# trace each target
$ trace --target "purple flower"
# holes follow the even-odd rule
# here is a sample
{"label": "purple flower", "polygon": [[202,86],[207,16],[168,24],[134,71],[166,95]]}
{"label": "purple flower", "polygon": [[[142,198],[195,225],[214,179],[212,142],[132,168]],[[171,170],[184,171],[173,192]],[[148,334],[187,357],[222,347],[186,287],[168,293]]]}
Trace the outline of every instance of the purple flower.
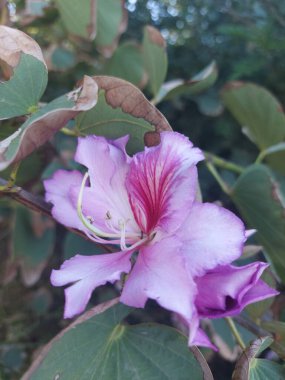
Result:
{"label": "purple flower", "polygon": [[[66,299],[64,317],[70,318],[84,310],[95,288],[108,282],[114,282],[119,279],[122,273],[129,273],[121,295],[121,302],[134,307],[144,307],[148,298],[154,299],[162,306],[179,314],[187,323],[190,329],[189,344],[211,345],[206,336],[199,328],[199,318],[214,318],[239,313],[247,304],[278,294],[259,279],[266,265],[262,263],[256,263],[240,268],[230,266],[231,262],[240,257],[246,236],[244,226],[240,219],[224,208],[208,203],[201,203],[196,200],[197,184],[197,163],[203,159],[203,153],[181,134],[163,131],[160,144],[130,157],[125,153],[126,137],[111,141],[101,137],[91,136],[79,139],[75,160],[89,169],[84,176],[78,171],[57,171],[51,179],[45,181],[46,199],[53,204],[52,216],[64,225],[82,230],[95,242],[119,245],[122,250],[116,253],[90,256],[77,255],[64,263],[60,269],[52,271],[51,281],[54,286],[71,285],[65,289]],[[133,267],[130,260],[134,252],[140,252]]]}

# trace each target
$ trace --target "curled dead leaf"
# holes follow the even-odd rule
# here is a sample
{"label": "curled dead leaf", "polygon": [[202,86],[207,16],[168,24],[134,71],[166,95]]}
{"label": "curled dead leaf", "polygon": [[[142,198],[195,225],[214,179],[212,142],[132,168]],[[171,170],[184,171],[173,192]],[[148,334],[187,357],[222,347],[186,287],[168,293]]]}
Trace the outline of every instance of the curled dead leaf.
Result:
{"label": "curled dead leaf", "polygon": [[251,342],[250,346],[249,346],[244,350],[237,363],[235,369],[233,373],[232,380],[248,380],[250,377],[250,365],[252,360],[256,357],[270,345],[272,344],[273,340],[270,336],[265,336],[267,337],[262,337],[255,340]]}
{"label": "curled dead leaf", "polygon": [[105,90],[105,97],[108,104],[114,108],[121,108],[123,112],[127,113],[137,118],[143,118],[155,127],[156,132],[148,132],[146,138],[146,143],[149,145],[157,145],[160,141],[158,133],[164,131],[172,131],[171,127],[166,119],[158,109],[150,102],[147,99],[139,89],[130,83],[124,80],[118,78],[105,76],[94,76],[93,78],[98,85],[99,89]]}
{"label": "curled dead leaf", "polygon": [[23,32],[19,30],[11,28],[6,26],[0,25],[0,59],[7,63],[10,67],[15,68],[18,64],[22,53],[31,55],[36,58],[40,61],[46,66],[41,49],[37,43],[33,39]]}
{"label": "curled dead leaf", "polygon": [[85,76],[79,88],[53,101],[35,113],[12,135],[0,142],[0,170],[3,170],[13,162],[17,162],[24,158],[46,142],[52,135],[66,125],[68,121],[76,116],[79,112],[88,110],[95,106],[98,96],[98,87],[96,83],[91,77]]}

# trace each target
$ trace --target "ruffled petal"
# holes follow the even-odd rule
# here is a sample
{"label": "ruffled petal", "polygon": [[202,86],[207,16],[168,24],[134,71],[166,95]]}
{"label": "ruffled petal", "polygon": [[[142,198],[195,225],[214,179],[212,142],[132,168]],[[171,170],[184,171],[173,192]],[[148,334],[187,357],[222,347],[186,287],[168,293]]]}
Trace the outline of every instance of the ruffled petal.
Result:
{"label": "ruffled petal", "polygon": [[55,286],[61,286],[73,284],[64,290],[66,299],[65,304],[64,318],[70,318],[84,311],[93,291],[95,288],[108,282],[112,283],[120,279],[121,273],[128,273],[131,268],[130,256],[132,252],[120,252],[116,253],[90,256],[77,255],[63,263],[59,270],[53,270],[51,276],[51,283]]}
{"label": "ruffled petal", "polygon": [[263,272],[269,265],[261,262],[257,262],[241,267],[235,267],[230,265],[219,267],[207,273],[203,277],[196,278],[196,282],[198,291],[195,303],[200,317],[217,318],[236,314],[240,313],[242,309],[249,304],[255,302],[274,296],[278,294],[276,290],[271,288],[259,279]]}
{"label": "ruffled petal", "polygon": [[183,222],[186,218],[196,194],[197,188],[197,173],[196,164],[203,159],[202,152],[197,148],[193,148],[193,144],[184,136],[178,133],[170,132],[163,132],[161,135],[161,143],[157,146],[145,149],[145,151],[135,155],[131,163],[126,183],[133,212],[137,222],[143,232],[148,233],[152,231],[155,227],[160,228],[172,234]]}
{"label": "ruffled petal", "polygon": [[194,203],[190,213],[181,230],[178,232],[181,240],[183,240],[184,244],[183,252],[187,263],[187,267],[193,276],[201,276],[207,271],[221,265],[229,264],[236,259],[242,254],[243,244],[245,240],[245,231],[244,226],[241,220],[231,212],[222,207],[217,206],[209,203]]}
{"label": "ruffled petal", "polygon": [[[125,183],[127,173],[129,169],[129,163],[130,159],[125,152],[125,146],[128,140],[128,136],[112,141],[103,137],[93,136],[89,136],[84,138],[79,138],[78,145],[75,157],[75,160],[88,168],[90,183],[90,187],[87,187],[83,196],[83,208],[94,220],[94,225],[102,227],[106,231],[110,231],[106,225],[106,221],[116,229],[118,228],[120,221],[127,221],[126,230],[134,232],[141,232],[135,220],[129,201]],[[76,199],[76,190],[74,196]]]}
{"label": "ruffled petal", "polygon": [[75,228],[81,230],[85,230],[77,214],[76,207],[76,200],[78,196],[78,190],[75,197],[74,195],[74,190],[78,189],[82,181],[83,177],[79,171],[71,171],[59,170],[54,173],[53,177],[49,179],[44,181],[44,186],[46,191],[45,198],[47,202],[51,202],[53,204],[52,213],[53,217],[59,222],[68,227]]}
{"label": "ruffled petal", "polygon": [[135,265],[124,287],[121,297],[121,301],[129,306],[138,307],[144,307],[146,300],[149,298],[156,300],[161,306],[169,310],[176,312],[180,315],[189,323],[194,312],[194,300],[196,289],[194,281],[188,274],[185,268],[182,256],[180,252],[181,245],[179,241],[173,237],[168,237],[163,240],[148,246],[143,247],[140,251]]}

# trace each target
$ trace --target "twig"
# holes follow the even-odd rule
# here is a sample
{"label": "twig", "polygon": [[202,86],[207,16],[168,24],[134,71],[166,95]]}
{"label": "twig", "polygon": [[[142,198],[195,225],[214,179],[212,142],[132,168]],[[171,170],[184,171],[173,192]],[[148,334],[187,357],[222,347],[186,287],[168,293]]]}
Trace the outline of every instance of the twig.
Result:
{"label": "twig", "polygon": [[[47,216],[52,217],[51,211],[52,205],[44,201],[44,199],[40,196],[35,195],[30,193],[19,187],[14,186],[8,191],[0,192],[0,196],[6,196],[10,198],[32,210],[38,212]],[[66,227],[69,231],[77,234],[85,239],[89,239],[82,231],[75,229]],[[9,181],[3,180],[5,179],[0,178],[0,187],[7,187]],[[113,251],[109,246],[104,244],[99,245],[104,248],[107,252],[112,253]]]}

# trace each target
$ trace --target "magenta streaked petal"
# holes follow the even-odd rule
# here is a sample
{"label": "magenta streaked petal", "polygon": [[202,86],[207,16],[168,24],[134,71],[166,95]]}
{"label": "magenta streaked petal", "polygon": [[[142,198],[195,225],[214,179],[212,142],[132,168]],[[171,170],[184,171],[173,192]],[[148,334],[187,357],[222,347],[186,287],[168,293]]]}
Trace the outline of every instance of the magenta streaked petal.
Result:
{"label": "magenta streaked petal", "polygon": [[157,146],[149,148],[145,148],[145,151],[135,155],[130,165],[130,169],[126,183],[132,208],[137,222],[143,232],[148,233],[155,228],[161,228],[169,233],[173,233],[182,224],[186,217],[195,198],[197,187],[197,173],[196,164],[203,159],[203,154],[199,149],[193,148],[193,144],[184,136],[178,133],[170,132],[163,132],[161,135],[161,143]]}
{"label": "magenta streaked petal", "polygon": [[112,283],[120,279],[121,273],[128,273],[131,268],[130,256],[132,252],[119,252],[117,253],[89,256],[77,255],[70,259],[64,262],[59,270],[53,270],[51,276],[51,283],[55,286],[62,286],[72,284],[65,291],[66,299],[64,317],[67,318],[71,318],[84,310],[90,298],[92,293],[95,288],[108,282]]}
{"label": "magenta streaked petal", "polygon": [[[104,229],[104,231],[108,231],[106,224],[107,215],[111,217],[110,221],[117,229],[120,220],[128,221],[126,228],[127,232],[140,232],[138,225],[135,221],[129,201],[125,183],[127,173],[129,169],[129,163],[130,159],[125,152],[125,145],[129,137],[126,136],[114,141],[109,141],[103,137],[93,136],[89,136],[84,138],[79,138],[77,150],[75,157],[76,161],[87,167],[90,177],[90,187],[86,188],[83,198],[83,211],[94,218],[94,224]],[[76,190],[74,196],[76,199]]]}
{"label": "magenta streaked petal", "polygon": [[194,299],[196,291],[196,287],[194,282],[185,269],[182,256],[179,251],[181,247],[181,243],[173,237],[170,237],[151,245],[144,247],[140,250],[138,258],[134,267],[124,287],[121,297],[121,301],[129,306],[138,307],[144,307],[146,300],[149,298],[156,300],[161,306],[169,310],[176,312],[189,322],[194,311]]}
{"label": "magenta streaked petal", "polygon": [[[78,217],[76,209],[76,204],[72,195],[74,193],[74,189],[78,189],[81,183],[83,178],[82,174],[78,171],[71,171],[59,170],[54,173],[52,178],[44,181],[44,185],[46,192],[45,198],[47,202],[51,202],[53,204],[52,213],[53,217],[59,222],[68,227],[84,230],[84,228],[81,222]],[[76,196],[78,196],[78,191],[76,191]]]}
{"label": "magenta streaked petal", "polygon": [[[260,278],[263,272],[269,265],[261,262],[257,262],[241,267],[235,267],[230,265],[218,267],[201,277],[196,278],[196,282],[198,290],[196,301],[198,312],[201,317],[215,318],[232,315],[240,313],[242,309],[249,304],[255,302],[277,295],[279,293],[265,284]],[[213,288],[213,292],[208,290]]]}
{"label": "magenta streaked petal", "polygon": [[231,212],[222,207],[208,203],[194,203],[190,213],[182,228],[178,233],[180,237],[184,242],[184,247],[183,251],[188,269],[193,276],[201,276],[207,271],[221,265],[228,264],[242,255],[243,244],[245,240],[245,231],[244,226],[241,220]]}

